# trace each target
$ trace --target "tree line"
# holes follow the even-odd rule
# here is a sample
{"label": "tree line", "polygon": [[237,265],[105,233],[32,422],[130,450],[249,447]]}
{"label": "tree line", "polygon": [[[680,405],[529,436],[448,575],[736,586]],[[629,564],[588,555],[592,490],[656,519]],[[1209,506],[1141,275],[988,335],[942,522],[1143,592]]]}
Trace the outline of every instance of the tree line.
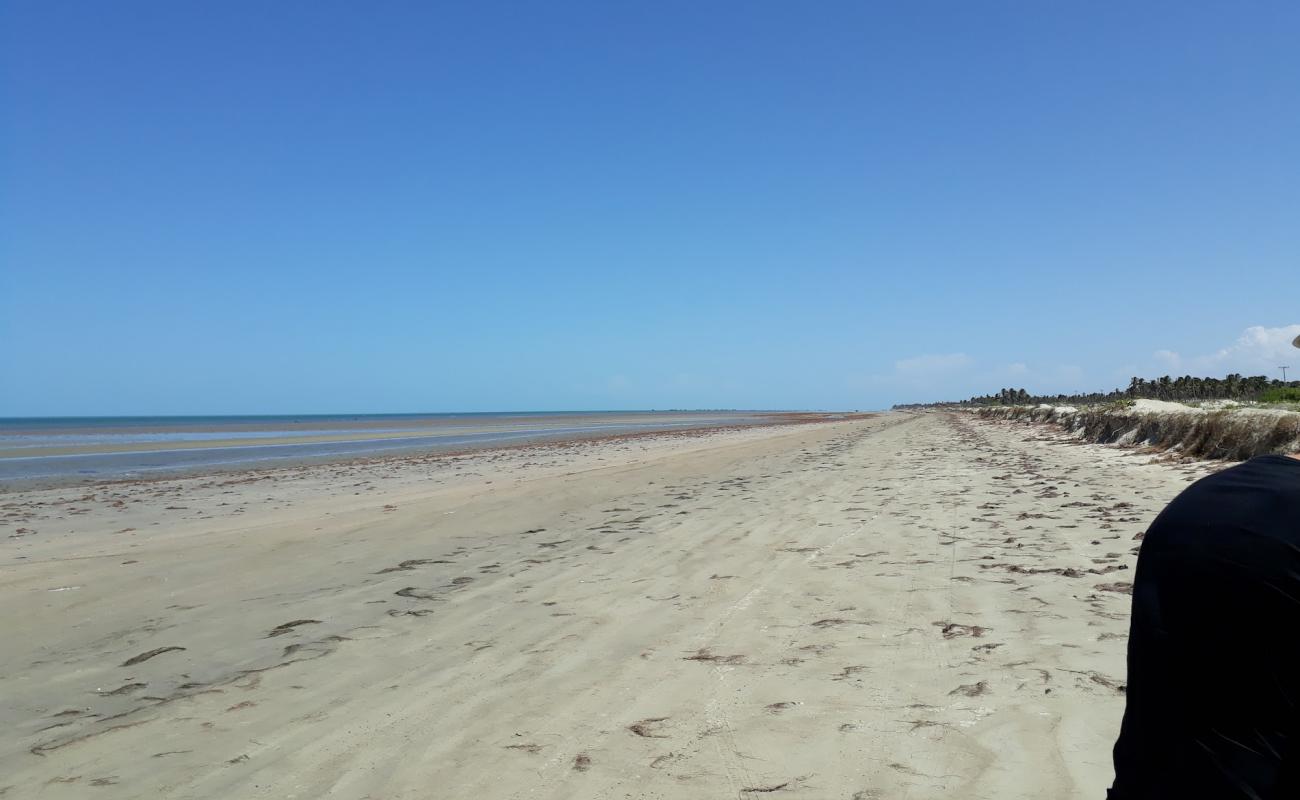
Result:
{"label": "tree line", "polygon": [[921,408],[939,406],[978,406],[1043,404],[1062,405],[1084,405],[1144,398],[1171,401],[1229,399],[1241,401],[1256,401],[1290,393],[1283,390],[1300,387],[1300,381],[1285,382],[1263,376],[1244,376],[1234,373],[1221,378],[1184,376],[1180,377],[1163,376],[1155,379],[1132,377],[1128,387],[1103,393],[1034,395],[1021,388],[1005,388],[996,393],[957,401],[895,405],[896,409]]}

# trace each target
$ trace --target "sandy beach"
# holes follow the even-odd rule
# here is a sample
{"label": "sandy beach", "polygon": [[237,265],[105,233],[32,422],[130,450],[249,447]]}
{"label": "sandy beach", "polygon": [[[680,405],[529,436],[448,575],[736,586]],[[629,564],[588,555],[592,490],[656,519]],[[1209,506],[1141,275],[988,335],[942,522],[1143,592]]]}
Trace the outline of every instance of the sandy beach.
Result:
{"label": "sandy beach", "polygon": [[562,443],[462,455],[319,465],[237,474],[0,494],[2,647],[0,660],[0,798],[758,798],[1101,798],[1111,778],[1109,753],[1122,711],[1128,596],[1138,536],[1165,502],[1211,466],[1163,463],[1136,452],[1074,442],[1041,429],[958,414],[891,414],[847,421]]}

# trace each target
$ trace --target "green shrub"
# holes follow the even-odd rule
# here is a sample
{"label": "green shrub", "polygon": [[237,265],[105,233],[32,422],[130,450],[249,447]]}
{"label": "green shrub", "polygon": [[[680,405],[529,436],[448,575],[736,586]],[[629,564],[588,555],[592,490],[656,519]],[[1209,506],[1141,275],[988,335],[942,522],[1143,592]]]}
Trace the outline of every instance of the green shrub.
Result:
{"label": "green shrub", "polygon": [[1280,387],[1267,390],[1260,395],[1261,402],[1269,403],[1300,402],[1300,387]]}

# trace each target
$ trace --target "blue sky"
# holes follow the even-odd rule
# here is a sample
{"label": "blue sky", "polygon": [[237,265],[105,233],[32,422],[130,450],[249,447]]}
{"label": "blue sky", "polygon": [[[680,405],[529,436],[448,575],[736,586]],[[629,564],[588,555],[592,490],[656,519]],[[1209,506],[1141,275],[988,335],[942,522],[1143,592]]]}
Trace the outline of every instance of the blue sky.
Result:
{"label": "blue sky", "polygon": [[522,3],[79,3],[6,1],[0,23],[0,415],[331,412],[680,407],[871,408],[1024,386],[1034,391],[1099,390],[1168,371],[1251,372],[1276,366],[1300,314],[1300,5],[1292,2]]}

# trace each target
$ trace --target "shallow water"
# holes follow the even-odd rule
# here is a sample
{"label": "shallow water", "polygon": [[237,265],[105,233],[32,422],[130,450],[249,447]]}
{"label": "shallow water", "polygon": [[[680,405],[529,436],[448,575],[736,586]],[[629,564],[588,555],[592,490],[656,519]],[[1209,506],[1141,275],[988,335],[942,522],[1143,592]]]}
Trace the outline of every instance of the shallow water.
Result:
{"label": "shallow water", "polygon": [[757,412],[541,412],[507,413],[396,415],[35,418],[0,419],[0,486],[74,482],[236,469],[361,456],[488,448],[521,443],[673,429],[755,424],[767,419]]}

